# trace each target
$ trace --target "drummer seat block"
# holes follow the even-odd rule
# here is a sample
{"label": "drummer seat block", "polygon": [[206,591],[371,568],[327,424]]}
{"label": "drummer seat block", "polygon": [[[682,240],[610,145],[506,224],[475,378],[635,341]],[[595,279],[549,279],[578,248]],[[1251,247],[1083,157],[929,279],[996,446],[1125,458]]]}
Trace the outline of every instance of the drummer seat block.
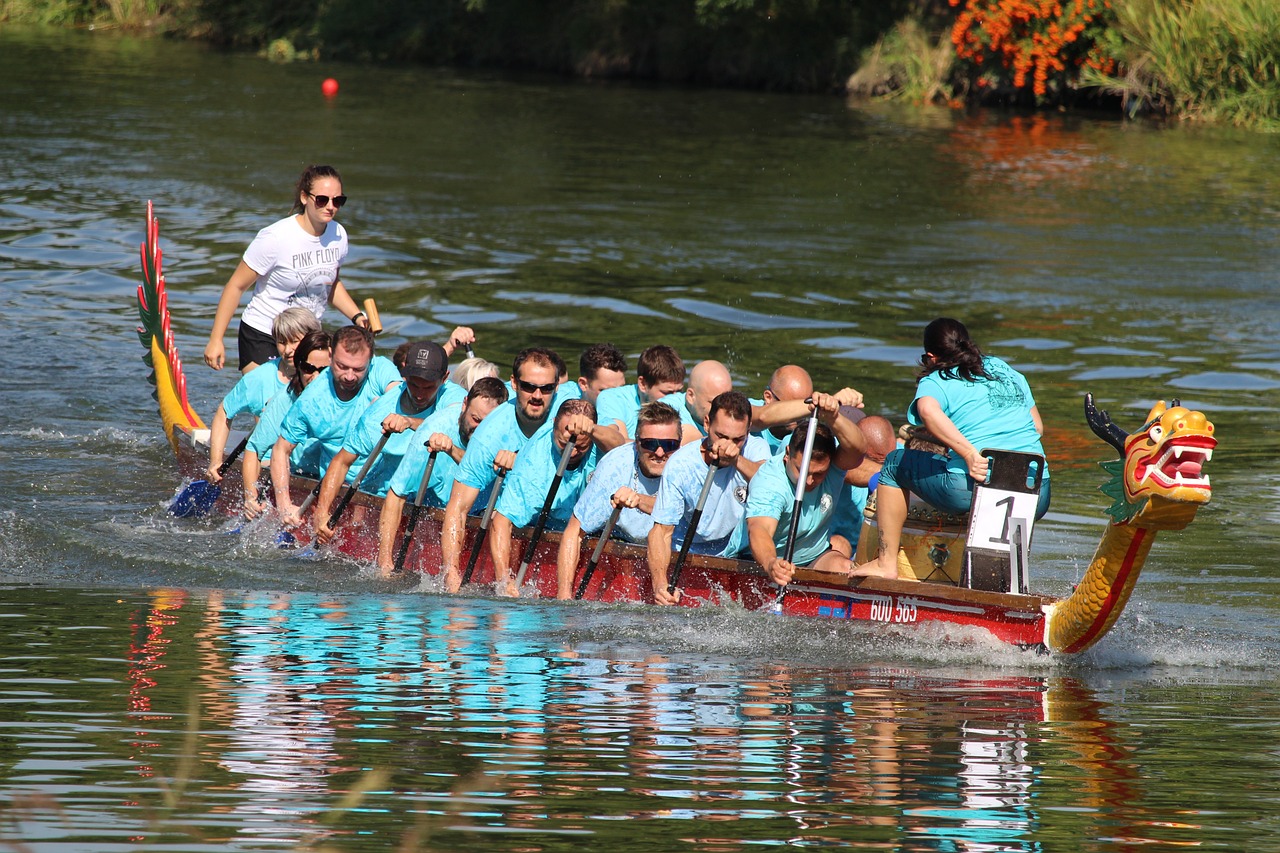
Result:
{"label": "drummer seat block", "polygon": [[1025,594],[1029,591],[1029,552],[1041,485],[1047,463],[1042,455],[984,448],[981,454],[989,460],[989,481],[976,485],[966,541],[965,558],[960,585],[979,590]]}

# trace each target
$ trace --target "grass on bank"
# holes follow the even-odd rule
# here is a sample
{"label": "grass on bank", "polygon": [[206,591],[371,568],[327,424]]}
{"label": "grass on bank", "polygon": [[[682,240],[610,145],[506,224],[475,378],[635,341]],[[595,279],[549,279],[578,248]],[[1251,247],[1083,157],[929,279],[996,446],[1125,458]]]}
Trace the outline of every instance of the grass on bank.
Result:
{"label": "grass on bank", "polygon": [[870,48],[863,52],[858,70],[847,80],[846,90],[855,96],[902,99],[917,103],[950,103],[954,98],[953,71],[955,52],[946,31],[931,35],[926,24],[917,18],[909,17],[899,22]]}
{"label": "grass on bank", "polygon": [[1127,73],[1117,77],[1090,75],[1085,81],[1123,96],[1130,113],[1151,109],[1186,118],[1254,127],[1273,131],[1280,130],[1280,9],[1274,0],[1124,0],[1115,4],[1118,17],[1115,52]]}
{"label": "grass on bank", "polygon": [[168,0],[0,0],[0,21],[50,26],[71,27],[90,25],[134,29],[143,29],[165,20],[172,14],[174,4]]}

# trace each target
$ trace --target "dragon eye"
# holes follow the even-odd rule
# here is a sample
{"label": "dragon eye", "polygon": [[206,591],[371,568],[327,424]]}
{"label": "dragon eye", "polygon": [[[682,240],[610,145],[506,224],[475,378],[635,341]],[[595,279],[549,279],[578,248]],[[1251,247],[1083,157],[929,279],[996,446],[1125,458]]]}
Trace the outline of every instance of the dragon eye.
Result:
{"label": "dragon eye", "polygon": [[1148,433],[1150,440],[1154,442],[1159,442],[1163,435],[1163,429],[1159,423],[1152,425]]}

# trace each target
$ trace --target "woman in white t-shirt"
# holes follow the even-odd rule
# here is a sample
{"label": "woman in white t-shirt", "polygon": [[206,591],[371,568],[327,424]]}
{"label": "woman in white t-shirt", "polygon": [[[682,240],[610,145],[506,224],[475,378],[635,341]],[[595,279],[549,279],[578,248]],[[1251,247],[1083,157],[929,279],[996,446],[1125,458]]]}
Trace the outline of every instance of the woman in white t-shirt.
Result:
{"label": "woman in white t-shirt", "polygon": [[302,307],[312,311],[319,321],[330,303],[356,324],[368,327],[368,321],[340,280],[340,267],[348,252],[347,231],[334,219],[346,200],[338,170],[328,165],[313,165],[304,170],[297,184],[292,214],[259,231],[222,291],[204,358],[205,363],[217,371],[225,365],[224,337],[245,290],[255,290],[241,317],[238,338],[239,370],[244,374],[277,354],[271,327],[277,314],[289,307]]}

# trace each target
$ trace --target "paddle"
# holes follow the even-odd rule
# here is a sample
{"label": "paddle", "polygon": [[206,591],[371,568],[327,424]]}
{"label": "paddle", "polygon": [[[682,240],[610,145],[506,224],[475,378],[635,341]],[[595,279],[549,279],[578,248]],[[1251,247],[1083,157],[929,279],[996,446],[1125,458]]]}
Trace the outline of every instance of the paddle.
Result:
{"label": "paddle", "polygon": [[614,508],[601,534],[577,589],[574,595],[575,600],[582,599],[600,560],[605,546],[615,526],[624,507],[620,505]]}
{"label": "paddle", "polygon": [[[174,498],[167,511],[172,515],[181,518],[197,517],[205,515],[211,510],[220,495],[221,487],[219,483],[211,483],[207,480],[201,479],[190,483]],[[247,433],[217,469],[220,477],[224,476],[234,462],[245,448],[250,437]]]}
{"label": "paddle", "polygon": [[381,333],[383,329],[375,302],[373,298],[366,298],[363,303],[364,310],[368,324],[369,331],[375,336]]}
{"label": "paddle", "polygon": [[493,510],[507,473],[507,469],[501,469],[498,473],[485,510],[481,519],[479,530],[472,547],[464,573],[461,580],[462,585],[468,584],[472,576],[485,540]]}
{"label": "paddle", "polygon": [[544,531],[549,514],[575,445],[574,436],[570,434],[562,452],[556,473],[550,486],[537,520],[534,530],[522,558],[522,562],[516,577],[516,588],[520,588],[530,565],[532,557]]}
{"label": "paddle", "polygon": [[430,452],[428,462],[421,478],[403,538],[395,560],[394,572],[398,573],[403,571],[405,559],[420,515],[423,499],[439,452],[434,450]]}
{"label": "paddle", "polygon": [[[810,417],[805,440],[801,462],[796,483],[793,512],[785,547],[783,559],[789,563],[793,558],[805,489],[817,427],[818,420],[816,413]],[[784,586],[779,588],[774,602],[767,608],[770,612],[781,615],[782,605],[788,589]]]}
{"label": "paddle", "polygon": [[674,566],[669,577],[668,590],[668,595],[674,595],[678,587],[680,575],[703,512],[715,474],[718,469],[713,463],[709,468],[704,480],[701,491]]}
{"label": "paddle", "polygon": [[331,512],[328,522],[328,528],[335,529],[343,512],[376,460],[392,433],[383,434],[368,457],[354,480],[349,486],[337,505]]}

